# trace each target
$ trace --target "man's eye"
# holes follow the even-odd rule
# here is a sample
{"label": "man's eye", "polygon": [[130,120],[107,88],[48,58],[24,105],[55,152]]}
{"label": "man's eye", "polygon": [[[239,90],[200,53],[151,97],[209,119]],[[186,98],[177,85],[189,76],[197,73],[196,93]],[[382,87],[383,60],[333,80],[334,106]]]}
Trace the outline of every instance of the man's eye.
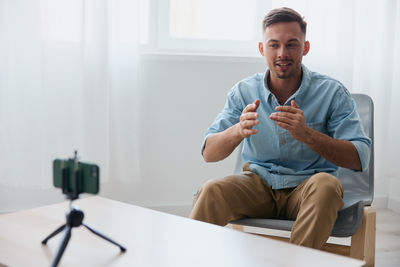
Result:
{"label": "man's eye", "polygon": [[276,44],[270,44],[270,47],[273,48],[277,48],[279,46]]}
{"label": "man's eye", "polygon": [[289,43],[287,46],[290,48],[297,47],[297,44],[295,43]]}

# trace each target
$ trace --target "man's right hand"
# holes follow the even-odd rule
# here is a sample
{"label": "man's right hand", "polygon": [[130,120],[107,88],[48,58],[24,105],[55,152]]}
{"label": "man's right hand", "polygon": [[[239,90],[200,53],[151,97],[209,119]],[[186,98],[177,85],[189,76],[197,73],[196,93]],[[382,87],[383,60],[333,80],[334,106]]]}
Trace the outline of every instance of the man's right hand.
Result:
{"label": "man's right hand", "polygon": [[260,104],[260,100],[256,99],[253,103],[246,106],[242,113],[240,117],[240,122],[238,123],[238,127],[239,133],[242,138],[246,138],[250,136],[258,133],[258,130],[254,129],[252,129],[253,127],[259,124],[259,120],[257,120],[259,116],[260,115],[256,112]]}
{"label": "man's right hand", "polygon": [[226,157],[230,155],[243,139],[257,133],[259,131],[252,128],[260,122],[256,119],[260,116],[256,112],[260,104],[260,100],[258,99],[253,103],[246,106],[242,113],[240,117],[240,122],[229,128],[221,132],[215,133],[209,136],[206,143],[203,153],[204,160],[207,162],[214,162],[225,159]]}

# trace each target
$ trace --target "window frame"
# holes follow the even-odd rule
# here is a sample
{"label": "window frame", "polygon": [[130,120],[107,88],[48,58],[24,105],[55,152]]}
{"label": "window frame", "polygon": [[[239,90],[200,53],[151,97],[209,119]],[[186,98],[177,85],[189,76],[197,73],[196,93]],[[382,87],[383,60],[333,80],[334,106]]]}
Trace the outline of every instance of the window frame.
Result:
{"label": "window frame", "polygon": [[259,38],[251,40],[222,40],[208,39],[186,38],[169,37],[169,32],[170,0],[150,0],[149,16],[152,18],[157,18],[149,21],[150,24],[148,28],[150,32],[149,37],[149,43],[143,46],[143,52],[154,52],[170,54],[195,54],[218,55],[248,56],[253,57],[259,56],[258,46],[258,42],[261,41],[261,21],[265,14],[270,8],[272,3],[271,0],[264,1],[260,0],[257,0],[256,7],[256,17],[254,20],[254,27],[259,28]]}

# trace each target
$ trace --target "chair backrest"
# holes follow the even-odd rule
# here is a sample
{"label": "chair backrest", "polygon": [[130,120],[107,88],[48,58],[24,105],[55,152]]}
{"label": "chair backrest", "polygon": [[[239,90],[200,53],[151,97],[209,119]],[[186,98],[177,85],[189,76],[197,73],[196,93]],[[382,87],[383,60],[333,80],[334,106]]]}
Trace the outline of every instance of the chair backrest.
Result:
{"label": "chair backrest", "polygon": [[339,168],[338,173],[339,178],[343,184],[345,203],[350,205],[360,200],[363,200],[365,205],[369,205],[373,202],[374,186],[374,108],[372,99],[368,96],[364,94],[352,94],[365,133],[372,141],[370,153],[370,160],[369,165],[364,172],[357,172],[343,168]]}
{"label": "chair backrest", "polygon": [[[338,177],[342,182],[344,190],[344,196],[345,208],[361,200],[363,201],[365,205],[369,205],[373,202],[374,184],[374,128],[373,124],[374,120],[373,116],[374,112],[373,102],[371,98],[364,94],[352,94],[365,134],[371,139],[372,143],[370,153],[370,160],[369,165],[364,172],[358,172],[343,168],[339,168],[338,173]],[[235,169],[235,173],[240,173],[244,163],[241,154],[243,143],[243,141],[239,148],[239,155],[237,158]]]}

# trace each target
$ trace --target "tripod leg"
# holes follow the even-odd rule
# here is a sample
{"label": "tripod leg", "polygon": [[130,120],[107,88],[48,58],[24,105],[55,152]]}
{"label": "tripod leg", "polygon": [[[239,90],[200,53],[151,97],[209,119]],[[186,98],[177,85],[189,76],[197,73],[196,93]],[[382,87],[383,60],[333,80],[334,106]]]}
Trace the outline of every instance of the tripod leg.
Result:
{"label": "tripod leg", "polygon": [[83,223],[81,224],[84,226],[90,231],[96,235],[106,240],[119,247],[121,251],[121,252],[125,252],[126,250],[127,249],[116,242],[109,238],[97,231],[87,225]]}
{"label": "tripod leg", "polygon": [[65,224],[61,226],[53,232],[47,237],[42,241],[42,244],[46,245],[47,241],[62,231],[66,226],[66,224]]}
{"label": "tripod leg", "polygon": [[52,261],[51,266],[52,267],[56,267],[58,264],[62,256],[71,236],[71,226],[67,225],[65,228],[63,237],[60,243],[55,256]]}

